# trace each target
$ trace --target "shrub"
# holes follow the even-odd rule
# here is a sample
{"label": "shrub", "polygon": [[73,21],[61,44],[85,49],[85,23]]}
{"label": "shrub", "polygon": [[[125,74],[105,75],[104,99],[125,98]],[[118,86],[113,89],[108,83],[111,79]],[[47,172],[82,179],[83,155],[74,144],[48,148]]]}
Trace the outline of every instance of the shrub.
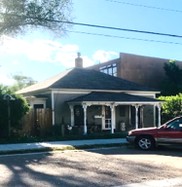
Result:
{"label": "shrub", "polygon": [[[24,116],[29,109],[28,103],[26,101],[22,96],[16,95],[12,93],[5,93],[0,90],[0,128],[0,138],[8,136],[10,136],[9,132],[15,131],[19,129],[20,128],[19,123],[20,119]],[[4,97],[5,94],[11,95],[12,98],[14,98],[14,100],[11,100],[7,101]],[[10,127],[8,126],[10,123]]]}
{"label": "shrub", "polygon": [[182,93],[179,94],[175,96],[160,96],[159,99],[163,101],[164,101],[162,105],[162,117],[163,121],[166,121],[172,118],[182,115]]}

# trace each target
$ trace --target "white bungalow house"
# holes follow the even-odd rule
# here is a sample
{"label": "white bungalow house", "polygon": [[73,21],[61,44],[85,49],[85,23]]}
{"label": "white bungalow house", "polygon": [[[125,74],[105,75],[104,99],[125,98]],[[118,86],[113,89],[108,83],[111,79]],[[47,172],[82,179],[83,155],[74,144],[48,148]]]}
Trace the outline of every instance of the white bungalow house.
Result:
{"label": "white bungalow house", "polygon": [[64,123],[68,124],[70,128],[78,128],[82,130],[83,134],[85,134],[96,131],[109,131],[113,133],[117,131],[125,131],[134,128],[153,126],[159,126],[161,122],[160,115],[161,108],[160,103],[156,98],[157,91],[117,77],[115,77],[99,72],[95,70],[82,68],[82,60],[79,55],[76,61],[76,67],[61,73],[51,78],[44,81],[20,90],[18,93],[24,95],[27,99],[32,107],[33,108],[50,108],[52,111],[52,126],[60,124],[64,118]]}

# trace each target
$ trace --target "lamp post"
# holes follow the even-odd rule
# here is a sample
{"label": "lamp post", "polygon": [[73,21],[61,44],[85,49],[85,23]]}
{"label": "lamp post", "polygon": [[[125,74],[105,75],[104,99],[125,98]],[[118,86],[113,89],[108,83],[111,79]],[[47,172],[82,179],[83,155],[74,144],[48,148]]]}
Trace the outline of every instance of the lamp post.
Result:
{"label": "lamp post", "polygon": [[7,106],[8,120],[8,137],[10,137],[11,133],[11,116],[10,101],[12,101],[16,99],[14,98],[10,95],[8,94],[6,94],[2,97],[4,98],[2,99],[7,101]]}

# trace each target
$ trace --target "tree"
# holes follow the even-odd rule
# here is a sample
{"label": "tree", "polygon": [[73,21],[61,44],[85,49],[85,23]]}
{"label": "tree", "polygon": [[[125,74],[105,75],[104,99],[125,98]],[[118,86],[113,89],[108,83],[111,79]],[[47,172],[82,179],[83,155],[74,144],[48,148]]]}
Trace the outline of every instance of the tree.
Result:
{"label": "tree", "polygon": [[38,82],[34,80],[30,77],[25,76],[21,75],[14,75],[12,76],[13,78],[16,82],[15,84],[10,87],[11,91],[15,92],[21,89],[34,84]]}
{"label": "tree", "polygon": [[162,91],[161,92],[162,95],[175,95],[181,92],[182,92],[182,70],[176,65],[175,61],[170,61],[169,63],[165,63],[164,68],[166,74],[166,78],[167,79],[163,80],[161,87]]}
{"label": "tree", "polygon": [[65,23],[66,21],[70,21],[70,16],[71,0],[0,0],[0,34],[7,34],[18,33],[25,30],[23,29],[28,26],[31,27],[37,27],[41,28],[41,27],[49,29],[55,31],[64,31],[68,27]]}
{"label": "tree", "polygon": [[[19,120],[28,112],[29,108],[29,106],[25,99],[21,96],[14,93],[6,86],[0,85],[0,125],[0,137],[4,137],[8,136],[12,129],[17,129],[19,126]],[[10,96],[15,99],[8,101],[5,96]],[[11,120],[11,126],[9,126],[9,120]],[[11,127],[10,129],[8,128]],[[11,114],[10,112],[11,110]]]}

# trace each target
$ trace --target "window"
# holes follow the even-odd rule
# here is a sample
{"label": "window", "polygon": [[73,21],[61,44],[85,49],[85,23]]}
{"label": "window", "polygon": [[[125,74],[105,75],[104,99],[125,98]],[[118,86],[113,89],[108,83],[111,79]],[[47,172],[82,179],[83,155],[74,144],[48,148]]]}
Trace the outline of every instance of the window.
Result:
{"label": "window", "polygon": [[44,108],[44,105],[42,104],[34,104],[34,109],[40,109]]}
{"label": "window", "polygon": [[182,120],[180,119],[176,120],[175,120],[169,123],[167,126],[168,129],[177,130],[182,130]]}
{"label": "window", "polygon": [[105,119],[105,128],[103,129],[111,129],[111,119]]}
{"label": "window", "polygon": [[100,67],[100,72],[102,72],[106,74],[112,75],[113,76],[117,76],[117,66],[115,62],[114,64],[110,64],[102,67]]}

